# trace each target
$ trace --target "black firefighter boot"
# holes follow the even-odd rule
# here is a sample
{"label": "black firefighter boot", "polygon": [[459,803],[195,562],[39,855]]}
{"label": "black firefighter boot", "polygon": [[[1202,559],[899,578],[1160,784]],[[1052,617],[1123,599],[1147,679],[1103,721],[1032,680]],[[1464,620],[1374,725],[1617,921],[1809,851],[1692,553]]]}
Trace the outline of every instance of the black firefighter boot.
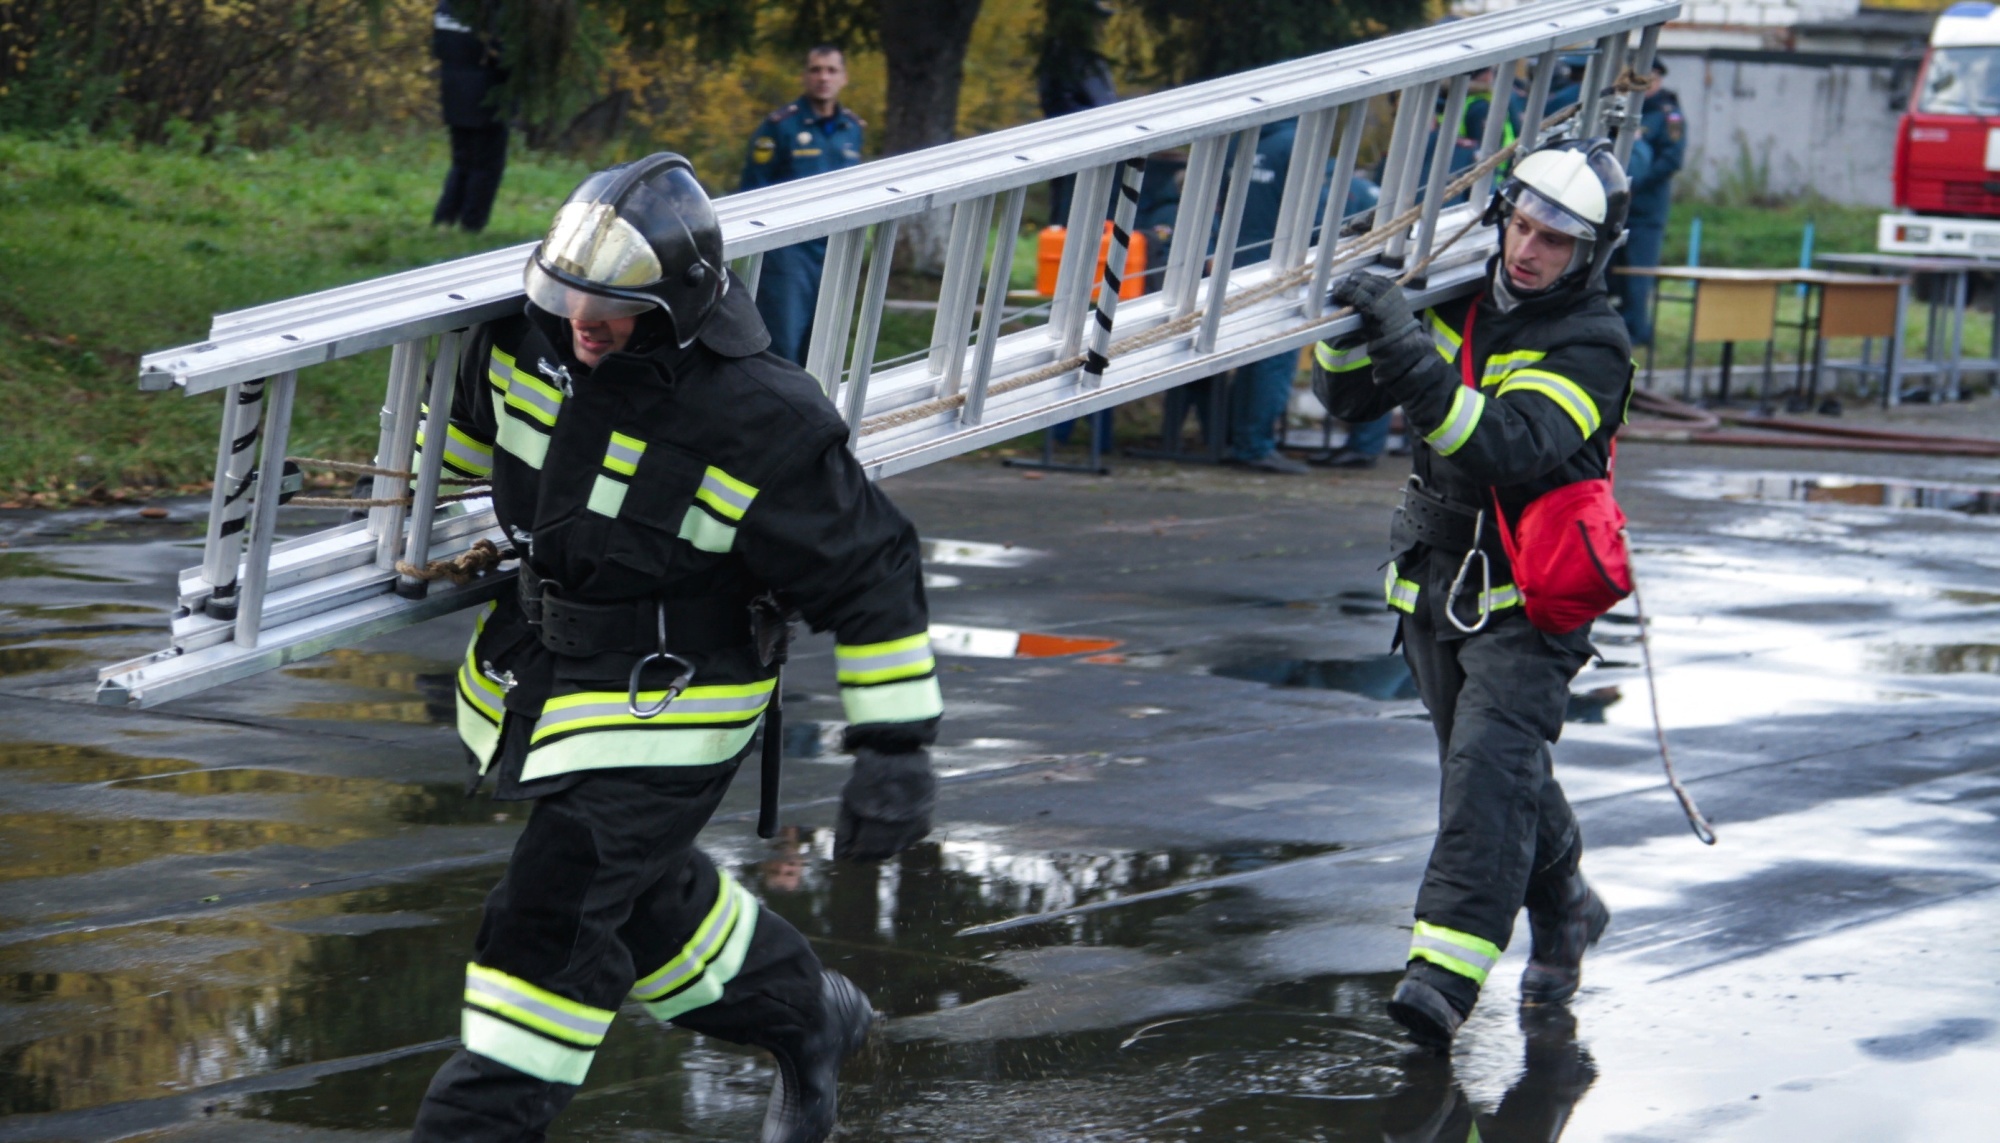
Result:
{"label": "black firefighter boot", "polygon": [[1531,882],[1526,899],[1532,940],[1530,959],[1519,985],[1522,1005],[1558,1004],[1568,1000],[1579,990],[1581,962],[1587,949],[1598,941],[1610,921],[1610,911],[1570,861],[1559,864]]}
{"label": "black firefighter boot", "polygon": [[867,997],[840,973],[825,969],[822,978],[821,1008],[818,1022],[772,1050],[778,1065],[778,1078],[774,1085],[761,1134],[762,1143],[820,1143],[834,1130],[837,1112],[837,1080],[842,1060],[863,1046],[875,1017]]}
{"label": "black firefighter boot", "polygon": [[1448,1055],[1453,1038],[1478,999],[1479,985],[1471,979],[1421,959],[1413,959],[1407,963],[1405,975],[1396,988],[1387,1006],[1388,1014],[1405,1028],[1413,1042],[1438,1055]]}

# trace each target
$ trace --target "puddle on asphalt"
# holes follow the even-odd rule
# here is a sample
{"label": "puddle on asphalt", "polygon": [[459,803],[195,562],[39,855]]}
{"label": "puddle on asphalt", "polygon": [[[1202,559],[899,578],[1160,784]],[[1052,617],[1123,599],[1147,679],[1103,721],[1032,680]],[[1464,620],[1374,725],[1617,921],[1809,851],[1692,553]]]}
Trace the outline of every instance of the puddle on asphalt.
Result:
{"label": "puddle on asphalt", "polygon": [[403,653],[346,649],[334,650],[282,672],[289,677],[329,682],[373,693],[370,697],[347,700],[308,700],[294,703],[285,712],[286,717],[311,720],[392,722],[416,724],[451,724],[455,721],[454,664]]}
{"label": "puddle on asphalt", "polygon": [[39,742],[0,742],[0,777],[24,777],[47,781],[74,783],[100,783],[190,769],[197,764],[178,758],[135,756],[94,746]]}
{"label": "puddle on asphalt", "polygon": [[0,605],[0,609],[10,613],[20,619],[29,621],[84,622],[117,615],[156,614],[162,609],[154,607],[120,603],[90,603],[51,606],[27,604],[14,604]]}
{"label": "puddle on asphalt", "polygon": [[1964,515],[1985,516],[2000,514],[2000,487],[1952,483],[1927,483],[1868,477],[1782,473],[1744,473],[1704,472],[1699,475],[1714,496],[1727,500],[1817,503],[1893,509],[1950,511]]}
{"label": "puddle on asphalt", "polygon": [[153,776],[125,778],[110,783],[111,788],[202,797],[242,795],[278,795],[295,797],[296,815],[319,823],[355,819],[429,825],[462,824],[526,818],[528,802],[498,802],[466,797],[462,786],[452,783],[401,783],[369,778],[353,778],[271,769],[226,767],[190,769]]}
{"label": "puddle on asphalt", "polygon": [[2000,674],[2000,643],[1959,643],[1933,645],[1885,644],[1869,646],[1869,663],[1872,669],[1886,674],[1911,675]]}
{"label": "puddle on asphalt", "polygon": [[0,647],[0,678],[6,678],[44,673],[68,669],[91,660],[91,653],[78,648],[37,646]]}
{"label": "puddle on asphalt", "polygon": [[1047,555],[1044,551],[1014,545],[940,539],[921,540],[921,557],[924,565],[936,565],[1006,569],[1022,567]]}
{"label": "puddle on asphalt", "polygon": [[0,579],[17,578],[51,578],[93,583],[123,583],[128,581],[118,577],[100,576],[76,570],[72,565],[52,559],[41,553],[33,551],[0,551]]}
{"label": "puddle on asphalt", "polygon": [[1209,668],[1211,674],[1280,687],[1332,690],[1356,694],[1383,701],[1408,700],[1418,698],[1417,686],[1401,654],[1384,654],[1342,659],[1250,658],[1229,661]]}

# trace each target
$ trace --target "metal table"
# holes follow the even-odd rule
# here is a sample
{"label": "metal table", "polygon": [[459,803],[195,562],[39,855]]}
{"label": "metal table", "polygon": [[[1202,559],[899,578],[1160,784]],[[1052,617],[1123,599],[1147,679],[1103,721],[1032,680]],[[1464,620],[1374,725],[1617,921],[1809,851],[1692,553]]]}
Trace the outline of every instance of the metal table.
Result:
{"label": "metal table", "polygon": [[[1868,273],[1897,274],[1911,278],[1936,277],[1944,288],[1933,293],[1928,301],[1924,358],[1912,360],[1904,353],[1890,387],[1894,402],[1901,400],[1901,379],[1914,374],[1937,377],[1943,384],[1930,387],[1930,400],[1959,399],[1963,374],[1971,371],[2000,377],[2000,307],[1995,307],[1991,356],[1967,360],[1963,353],[1970,278],[1974,273],[2000,277],[2000,261],[1965,258],[1915,256],[1879,253],[1819,254],[1816,260],[1832,266],[1852,267]],[[1871,342],[1865,340],[1861,361],[1829,363],[1834,369],[1874,371]],[[1947,320],[1944,307],[1948,300],[1948,347],[1939,344]]]}
{"label": "metal table", "polygon": [[[1717,401],[1727,403],[1737,341],[1765,342],[1763,397],[1768,398],[1773,374],[1775,345],[1778,327],[1797,330],[1799,368],[1793,396],[1794,407],[1809,408],[1816,403],[1826,337],[1879,336],[1886,341],[1884,400],[1892,405],[1898,398],[1901,373],[1900,330],[1907,303],[1908,279],[1799,268],[1619,267],[1617,273],[1690,283],[1687,295],[1667,295],[1664,289],[1654,289],[1651,304],[1655,330],[1661,300],[1689,305],[1691,312],[1686,348],[1683,397],[1693,399],[1694,348],[1699,341],[1724,343]],[[1787,284],[1807,287],[1806,304],[1797,321],[1782,321],[1777,314],[1778,290]],[[1646,369],[1649,386],[1654,372],[1654,346],[1646,347]]]}

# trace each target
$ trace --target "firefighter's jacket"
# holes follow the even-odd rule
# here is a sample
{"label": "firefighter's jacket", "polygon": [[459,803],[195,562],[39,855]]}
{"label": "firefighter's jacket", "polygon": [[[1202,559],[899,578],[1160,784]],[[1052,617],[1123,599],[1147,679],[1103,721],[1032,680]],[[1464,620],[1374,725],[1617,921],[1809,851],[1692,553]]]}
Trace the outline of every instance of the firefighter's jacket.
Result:
{"label": "firefighter's jacket", "polygon": [[[693,346],[613,353],[588,370],[572,357],[566,324],[537,309],[480,327],[463,359],[446,450],[447,474],[490,478],[498,520],[545,591],[572,602],[633,606],[636,647],[561,655],[546,647],[515,591],[506,592],[483,616],[457,676],[458,733],[482,766],[525,782],[604,767],[712,765],[733,760],[747,747],[770,699],[776,672],[753,645],[749,603],[771,589],[815,630],[832,630],[851,740],[887,738],[886,750],[928,743],[943,708],[930,646],[917,536],[912,525],[865,476],[848,448],[848,429],[813,380],[795,366],[762,351],[769,341],[747,292],[737,280]],[[667,649],[694,664],[692,685],[654,718],[641,719],[629,711],[628,678],[664,611]],[[664,661],[649,664],[640,680],[640,707],[656,705],[679,670]],[[531,732],[502,734],[503,718],[529,720]]]}
{"label": "firefighter's jacket", "polygon": [[[1566,484],[1607,476],[1611,439],[1626,417],[1632,373],[1628,335],[1600,285],[1582,284],[1522,303],[1503,315],[1491,299],[1491,273],[1499,272],[1497,257],[1489,267],[1488,286],[1475,295],[1445,303],[1418,315],[1430,335],[1367,345],[1356,332],[1315,347],[1314,389],[1332,414],[1351,423],[1375,419],[1401,404],[1411,431],[1414,474],[1429,491],[1469,511],[1485,511],[1480,546],[1491,562],[1490,588],[1475,563],[1456,599],[1454,612],[1464,624],[1476,622],[1482,600],[1492,614],[1521,604],[1493,518],[1495,492],[1509,522],[1517,525],[1523,509],[1537,497]],[[1405,613],[1429,606],[1436,630],[1448,638],[1459,630],[1445,620],[1447,597],[1465,552],[1435,552],[1399,528],[1384,585],[1389,606]],[[1461,357],[1466,319],[1474,304],[1472,377],[1478,388],[1464,386]]]}

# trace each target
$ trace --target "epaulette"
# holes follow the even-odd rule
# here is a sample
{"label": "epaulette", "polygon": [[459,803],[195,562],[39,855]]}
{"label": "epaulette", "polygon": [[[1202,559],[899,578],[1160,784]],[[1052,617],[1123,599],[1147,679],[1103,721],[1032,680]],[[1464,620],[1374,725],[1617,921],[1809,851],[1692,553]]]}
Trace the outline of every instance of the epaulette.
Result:
{"label": "epaulette", "polygon": [[857,126],[865,129],[867,126],[865,120],[851,112],[843,112]]}

